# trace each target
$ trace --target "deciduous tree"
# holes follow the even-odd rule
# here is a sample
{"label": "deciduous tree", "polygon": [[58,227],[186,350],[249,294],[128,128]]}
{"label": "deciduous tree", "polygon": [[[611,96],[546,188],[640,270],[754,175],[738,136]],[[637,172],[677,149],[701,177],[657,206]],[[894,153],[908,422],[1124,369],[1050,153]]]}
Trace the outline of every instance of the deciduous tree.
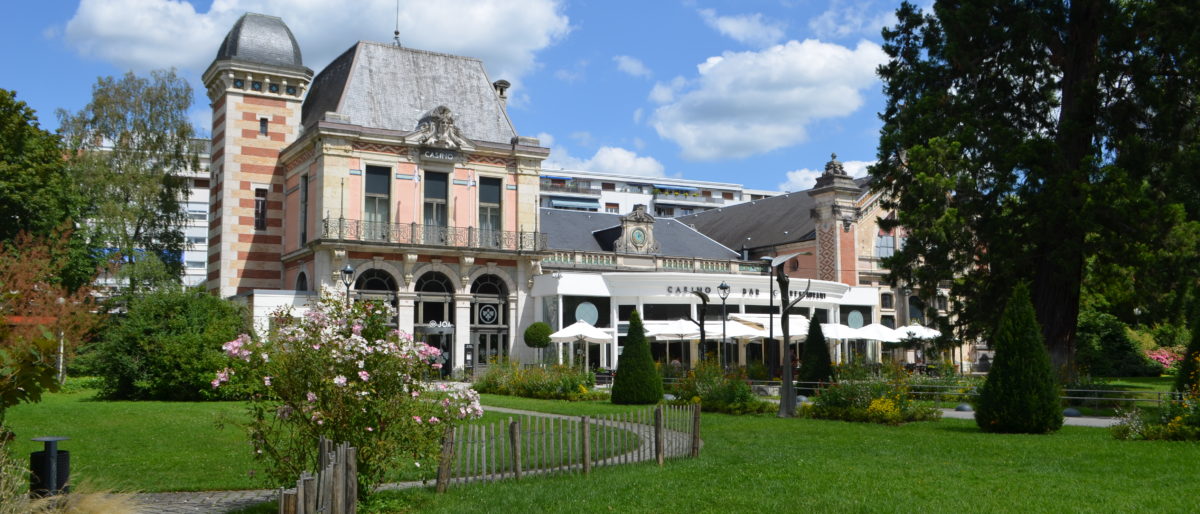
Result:
{"label": "deciduous tree", "polygon": [[[70,157],[69,166],[72,174],[85,186],[93,246],[117,252],[123,261],[122,274],[127,277],[144,279],[148,272],[138,267],[154,269],[160,260],[166,272],[151,275],[171,277],[177,282],[182,268],[182,253],[187,243],[182,228],[186,221],[187,181],[181,173],[198,167],[193,140],[194,132],[188,117],[192,96],[192,88],[172,70],[151,72],[148,78],[128,73],[119,78],[101,77],[93,88],[92,102],[75,114],[59,109],[60,127]],[[132,291],[140,287],[139,280],[129,280]]]}
{"label": "deciduous tree", "polygon": [[[928,13],[907,2],[898,9],[896,26],[884,30],[885,48],[891,60],[879,69],[887,98],[877,164],[870,172],[899,216],[879,222],[884,229],[902,225],[907,231],[906,245],[885,262],[895,280],[918,285],[920,290],[933,292],[941,281],[953,280],[957,319],[964,336],[979,335],[995,325],[998,310],[1015,282],[1030,281],[1035,310],[1055,366],[1071,370],[1081,287],[1090,259],[1099,269],[1114,265],[1141,278],[1137,287],[1178,289],[1198,276],[1194,221],[1200,218],[1198,187],[1200,100],[1200,41],[1190,21],[1190,3],[1178,0],[972,2],[945,0],[936,2]],[[1173,275],[1140,266],[1152,262],[1193,263]],[[1176,246],[1169,257],[1145,251],[1146,246]]]}

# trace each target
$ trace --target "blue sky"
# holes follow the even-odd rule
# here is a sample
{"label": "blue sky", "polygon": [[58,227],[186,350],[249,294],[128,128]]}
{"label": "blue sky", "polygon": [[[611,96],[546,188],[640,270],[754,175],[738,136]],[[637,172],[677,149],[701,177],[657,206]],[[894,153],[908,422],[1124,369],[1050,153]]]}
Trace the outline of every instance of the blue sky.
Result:
{"label": "blue sky", "polygon": [[[783,0],[765,1],[643,0],[401,0],[399,25],[404,46],[482,58],[493,80],[506,79],[514,84],[508,110],[520,134],[539,137],[552,151],[546,169],[565,168],[740,183],[750,188],[796,190],[808,188],[833,151],[857,175],[875,158],[883,95],[873,69],[885,60],[879,28],[892,22],[897,0]],[[98,76],[176,67],[197,92],[192,119],[207,128],[210,116],[199,78],[231,24],[246,10],[281,16],[299,40],[306,65],[317,71],[357,40],[390,41],[397,21],[395,0],[320,1],[316,0],[86,0],[14,2],[0,28],[6,64],[0,74],[0,88],[10,89],[36,109],[44,127],[57,128],[55,109],[82,109]]]}

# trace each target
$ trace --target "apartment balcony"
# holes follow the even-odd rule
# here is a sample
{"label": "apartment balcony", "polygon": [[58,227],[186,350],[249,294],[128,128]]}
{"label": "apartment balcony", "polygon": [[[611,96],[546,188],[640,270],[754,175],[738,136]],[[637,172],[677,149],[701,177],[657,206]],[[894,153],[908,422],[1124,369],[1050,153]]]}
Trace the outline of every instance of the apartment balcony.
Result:
{"label": "apartment balcony", "polygon": [[704,205],[708,206],[715,205],[722,205],[733,200],[726,200],[720,197],[708,197],[674,192],[658,191],[653,194],[655,202],[659,204],[690,205]]}
{"label": "apartment balcony", "polygon": [[542,192],[575,194],[579,194],[593,196],[600,196],[602,190],[591,186],[575,184],[556,185],[546,182],[541,182],[540,187]]}
{"label": "apartment balcony", "polygon": [[538,232],[524,232],[481,230],[475,227],[457,227],[426,225],[413,223],[405,224],[380,223],[338,218],[324,218],[323,223],[323,238],[327,240],[360,242],[366,244],[390,244],[394,245],[463,248],[499,251],[542,251],[547,248],[548,236]]}

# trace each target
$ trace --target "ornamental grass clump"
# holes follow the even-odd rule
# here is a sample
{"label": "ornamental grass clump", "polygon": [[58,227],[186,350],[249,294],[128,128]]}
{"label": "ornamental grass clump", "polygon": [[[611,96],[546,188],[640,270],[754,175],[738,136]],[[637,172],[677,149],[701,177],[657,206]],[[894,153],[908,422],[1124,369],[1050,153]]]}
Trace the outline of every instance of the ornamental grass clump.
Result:
{"label": "ornamental grass clump", "polygon": [[801,412],[804,416],[812,418],[897,425],[907,422],[938,420],[942,413],[931,406],[917,403],[912,401],[907,380],[907,374],[896,375],[885,381],[881,380],[852,381],[836,383],[821,390],[810,405],[805,405]]}
{"label": "ornamental grass clump", "polygon": [[278,485],[293,483],[302,471],[313,471],[317,465],[317,441],[320,436],[358,448],[358,492],[364,496],[391,471],[420,467],[421,463],[435,460],[441,436],[454,425],[483,415],[475,390],[448,391],[444,385],[431,389],[422,381],[440,366],[432,362],[440,350],[414,340],[406,333],[388,328],[387,321],[395,314],[389,306],[379,302],[358,302],[348,305],[337,292],[327,289],[307,312],[297,317],[282,311],[274,315],[274,329],[267,340],[254,340],[244,335],[223,345],[228,363],[211,383],[213,388],[232,388],[249,398],[250,421],[246,427],[257,458],[265,464],[267,476]]}
{"label": "ornamental grass clump", "polygon": [[513,362],[501,362],[489,366],[485,374],[473,384],[474,389],[480,393],[495,394],[540,399],[551,399],[573,401],[580,401],[604,399],[608,395],[591,389],[595,384],[595,376],[592,372],[575,367],[556,365],[548,367],[538,367],[522,368]]}
{"label": "ornamental grass clump", "polygon": [[992,338],[996,350],[993,364],[976,400],[975,422],[984,432],[1013,433],[1046,433],[1058,430],[1063,422],[1058,382],[1025,284],[1020,284],[1015,287]]}
{"label": "ornamental grass clump", "polygon": [[743,376],[736,374],[727,374],[717,359],[705,359],[693,370],[689,370],[680,381],[675,384],[672,391],[676,398],[674,403],[679,404],[700,403],[703,412],[719,412],[731,414],[747,414],[775,412],[777,408],[774,404],[760,400],[755,395]]}

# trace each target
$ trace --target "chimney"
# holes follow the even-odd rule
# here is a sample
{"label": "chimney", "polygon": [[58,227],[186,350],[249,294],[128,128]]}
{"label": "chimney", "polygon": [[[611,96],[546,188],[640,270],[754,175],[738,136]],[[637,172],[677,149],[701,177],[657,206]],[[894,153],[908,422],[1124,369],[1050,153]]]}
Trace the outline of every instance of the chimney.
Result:
{"label": "chimney", "polygon": [[506,91],[512,85],[507,81],[502,79],[494,82],[492,84],[497,93],[499,98],[505,107],[507,98]]}

